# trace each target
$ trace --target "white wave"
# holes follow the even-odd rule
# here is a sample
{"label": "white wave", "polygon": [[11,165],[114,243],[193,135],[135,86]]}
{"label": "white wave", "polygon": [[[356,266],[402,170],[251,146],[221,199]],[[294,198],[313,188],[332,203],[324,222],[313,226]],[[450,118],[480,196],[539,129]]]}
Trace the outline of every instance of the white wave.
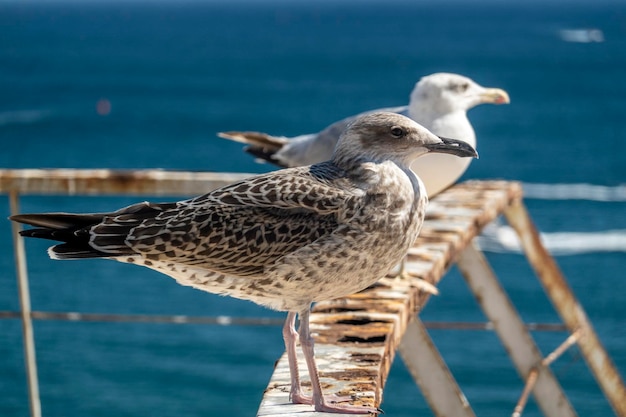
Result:
{"label": "white wave", "polygon": [[[552,255],[570,255],[601,252],[626,252],[626,229],[619,229],[594,232],[569,232],[541,233],[540,237],[544,245]],[[492,223],[486,227],[482,234],[476,239],[480,248],[485,251],[505,253],[521,253],[522,249],[517,235],[513,228],[509,226]]]}
{"label": "white wave", "polygon": [[582,43],[599,43],[604,42],[605,38],[603,33],[600,29],[592,28],[587,29],[564,29],[559,31],[559,35],[562,40],[567,42]]}
{"label": "white wave", "polygon": [[615,186],[607,186],[588,184],[584,183],[558,184],[523,183],[524,197],[532,199],[561,200],[585,200],[607,202],[626,202],[626,184],[622,184]]}
{"label": "white wave", "polygon": [[48,116],[50,112],[46,110],[18,110],[14,111],[10,111],[0,112],[0,126],[3,126],[13,124],[28,124],[36,122],[43,119]]}

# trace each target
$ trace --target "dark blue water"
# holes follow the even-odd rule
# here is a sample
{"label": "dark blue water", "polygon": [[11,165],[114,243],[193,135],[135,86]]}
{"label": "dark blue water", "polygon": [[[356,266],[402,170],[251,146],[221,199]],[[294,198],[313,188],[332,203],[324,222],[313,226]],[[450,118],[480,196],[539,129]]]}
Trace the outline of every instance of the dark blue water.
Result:
{"label": "dark blue water", "polygon": [[[622,2],[549,2],[517,4],[433,2],[377,3],[353,1],[313,3],[237,2],[227,5],[196,2],[0,2],[0,168],[76,167],[133,168],[261,172],[273,169],[241,153],[241,146],[214,137],[220,130],[256,130],[288,135],[318,131],[332,121],[367,109],[405,104],[416,79],[433,72],[446,71],[466,74],[482,84],[507,89],[513,102],[508,106],[480,106],[469,113],[477,133],[481,158],[473,163],[465,178],[503,178],[548,185],[553,192],[526,200],[532,216],[557,251],[569,242],[575,247],[556,257],[622,374],[626,372],[626,286],[623,273],[626,262],[626,121],[626,4]],[[35,331],[44,416],[152,416],[254,415],[273,368],[283,349],[279,328],[176,325],[36,322]],[[147,270],[104,261],[52,262],[45,255],[46,242],[27,242],[34,310],[159,314],[282,316],[245,302],[204,294]],[[433,338],[479,416],[510,415],[523,387],[497,337],[490,332],[431,331]],[[558,319],[522,256],[507,250],[487,255],[526,321],[553,322]],[[25,416],[28,412],[19,321],[1,320],[0,331],[0,416]],[[610,410],[575,348],[552,366],[581,417],[610,415]],[[431,301],[423,314],[423,320],[485,320],[455,269],[442,281],[441,295]],[[429,415],[428,407],[398,359],[388,382],[383,407],[389,416]],[[99,211],[130,204],[135,198],[24,197],[23,210]],[[0,223],[0,310],[18,310],[9,223]],[[559,35],[561,29],[600,28],[606,41],[599,43],[565,42]],[[542,351],[547,354],[566,337],[562,333],[535,334]],[[110,113],[98,115],[97,102],[109,101]],[[525,416],[541,415],[531,400]],[[3,196],[0,217],[8,216],[8,200]]]}

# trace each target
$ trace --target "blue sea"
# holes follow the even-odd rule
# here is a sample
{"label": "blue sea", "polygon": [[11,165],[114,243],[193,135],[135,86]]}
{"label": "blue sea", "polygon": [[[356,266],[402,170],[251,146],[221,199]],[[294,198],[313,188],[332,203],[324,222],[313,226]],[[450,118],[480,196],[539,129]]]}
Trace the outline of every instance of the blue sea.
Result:
{"label": "blue sea", "polygon": [[[443,71],[465,74],[483,85],[506,89],[512,98],[510,106],[479,106],[468,113],[477,133],[480,159],[473,162],[464,179],[503,179],[521,181],[527,187],[526,205],[622,376],[626,368],[626,1],[380,1],[164,1],[0,1],[0,168],[88,168],[198,170],[225,172],[267,172],[274,167],[258,164],[237,145],[215,137],[222,130],[257,130],[286,136],[318,131],[337,119],[369,109],[406,104],[413,85],[422,75]],[[35,334],[43,415],[47,417],[202,416],[253,416],[277,360],[283,350],[280,327],[36,321]],[[97,313],[166,314],[280,318],[284,316],[247,302],[215,296],[177,285],[173,280],[148,270],[107,261],[53,262],[46,257],[46,242],[27,242],[33,310]],[[510,416],[524,386],[496,335],[488,331],[432,330],[431,335],[478,416]],[[523,318],[529,322],[558,322],[558,317],[504,224],[484,236],[488,258]],[[28,416],[28,407],[20,322],[0,319],[0,417]],[[575,347],[551,366],[580,416],[607,416],[613,413]],[[424,321],[482,321],[486,319],[454,267],[421,315]],[[387,382],[383,407],[389,417],[433,415],[398,357]],[[114,209],[146,197],[24,196],[21,201],[23,211],[97,211]],[[0,311],[19,310],[9,221],[0,222]],[[533,332],[545,355],[567,338],[563,332]],[[8,198],[1,195],[0,217],[9,216]],[[524,416],[541,416],[532,399]]]}

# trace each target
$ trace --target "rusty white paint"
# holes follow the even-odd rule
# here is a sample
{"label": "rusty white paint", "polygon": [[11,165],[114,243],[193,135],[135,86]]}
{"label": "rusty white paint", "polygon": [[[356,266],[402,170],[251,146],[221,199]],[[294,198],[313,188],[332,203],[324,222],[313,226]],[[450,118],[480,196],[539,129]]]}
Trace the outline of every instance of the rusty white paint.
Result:
{"label": "rusty white paint", "polygon": [[[495,330],[512,360],[522,379],[526,380],[534,369],[542,362],[543,358],[533,339],[505,291],[482,253],[474,245],[470,243],[460,255],[458,262],[458,267],[486,316],[493,324]],[[538,370],[537,380],[533,392],[535,398],[544,415],[550,417],[575,417],[576,413],[563,391],[559,383],[549,368],[541,366]]]}
{"label": "rusty white paint", "polygon": [[[369,378],[352,378],[348,380],[333,377],[328,375],[340,375],[347,370],[353,371],[357,368],[370,374],[378,373],[377,365],[371,363],[355,364],[351,357],[350,350],[342,346],[316,343],[316,358],[320,371],[322,385],[326,394],[350,395],[351,399],[350,403],[372,405],[375,394],[374,390],[362,389],[370,383]],[[259,417],[313,417],[323,415],[331,415],[335,417],[355,416],[354,414],[324,414],[315,412],[312,405],[292,404],[289,399],[290,381],[289,367],[287,357],[284,353],[277,363],[273,374],[263,396],[257,415]],[[305,393],[307,389],[308,376],[303,355],[298,348],[298,361],[301,365],[300,372],[303,382]],[[380,355],[383,349],[382,347],[359,347],[359,352],[376,356]],[[365,413],[356,416],[369,416],[371,414]]]}
{"label": "rusty white paint", "polygon": [[553,305],[572,334],[579,329],[584,333],[577,344],[591,371],[608,400],[617,416],[626,417],[626,389],[621,377],[596,334],[590,321],[562,274],[556,263],[547,251],[539,238],[539,234],[521,201],[517,201],[505,209],[504,214],[509,224],[514,228],[518,235],[526,256],[537,275]]}
{"label": "rusty white paint", "polygon": [[466,397],[462,392],[427,332],[423,323],[415,316],[408,324],[405,334],[399,346],[399,352],[404,362],[436,417],[471,417],[475,416]]}

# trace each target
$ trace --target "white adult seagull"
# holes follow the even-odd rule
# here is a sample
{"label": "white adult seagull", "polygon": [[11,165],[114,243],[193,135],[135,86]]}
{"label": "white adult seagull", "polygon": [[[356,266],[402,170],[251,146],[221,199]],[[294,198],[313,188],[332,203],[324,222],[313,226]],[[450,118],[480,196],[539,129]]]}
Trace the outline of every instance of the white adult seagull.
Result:
{"label": "white adult seagull", "polygon": [[[468,110],[480,104],[503,104],[511,102],[507,92],[498,88],[487,88],[462,75],[450,73],[436,73],[421,78],[416,84],[411,94],[408,106],[389,108],[370,111],[346,118],[332,124],[318,133],[301,135],[291,138],[269,135],[264,133],[231,131],[218,133],[218,136],[247,144],[246,151],[260,159],[282,167],[291,167],[312,164],[330,159],[339,136],[355,118],[362,115],[379,111],[395,112],[409,117],[440,137],[460,139],[476,148],[476,135],[467,115]],[[428,195],[432,197],[455,183],[463,174],[471,163],[471,158],[457,158],[451,155],[429,154],[415,162],[410,166],[424,182]]]}

